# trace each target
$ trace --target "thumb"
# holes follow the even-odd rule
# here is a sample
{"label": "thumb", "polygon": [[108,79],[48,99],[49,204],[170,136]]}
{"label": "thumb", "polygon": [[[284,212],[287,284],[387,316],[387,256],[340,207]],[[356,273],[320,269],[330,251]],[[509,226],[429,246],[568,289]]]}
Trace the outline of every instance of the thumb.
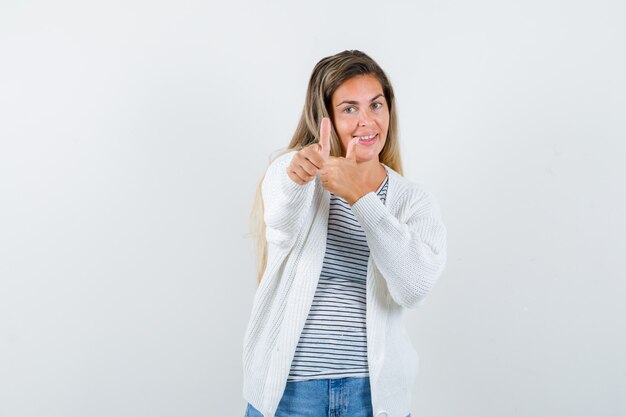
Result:
{"label": "thumb", "polygon": [[320,136],[319,143],[321,146],[321,153],[325,160],[327,160],[330,154],[330,139],[331,123],[329,117],[323,117],[320,128]]}
{"label": "thumb", "polygon": [[355,138],[349,142],[347,147],[345,159],[349,160],[356,161],[356,147],[358,143],[359,139]]}

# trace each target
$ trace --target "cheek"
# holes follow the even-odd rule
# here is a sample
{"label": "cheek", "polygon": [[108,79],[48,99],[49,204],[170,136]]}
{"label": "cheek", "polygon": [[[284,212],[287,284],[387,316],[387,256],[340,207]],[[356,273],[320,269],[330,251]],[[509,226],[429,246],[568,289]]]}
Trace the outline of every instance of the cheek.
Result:
{"label": "cheek", "polygon": [[385,138],[386,138],[389,128],[389,119],[388,117],[386,118],[382,118],[379,125],[384,132],[385,134]]}
{"label": "cheek", "polygon": [[344,145],[344,147],[351,138],[352,138],[352,131],[353,131],[352,127],[347,124],[349,123],[338,121],[335,126],[336,131],[341,141]]}
{"label": "cheek", "polygon": [[345,120],[344,118],[338,118],[336,121],[336,128],[340,136],[344,136],[350,133],[351,129],[350,125],[349,120]]}
{"label": "cheek", "polygon": [[389,115],[388,113],[386,114],[380,115],[379,119],[379,124],[386,130],[388,129],[389,119]]}

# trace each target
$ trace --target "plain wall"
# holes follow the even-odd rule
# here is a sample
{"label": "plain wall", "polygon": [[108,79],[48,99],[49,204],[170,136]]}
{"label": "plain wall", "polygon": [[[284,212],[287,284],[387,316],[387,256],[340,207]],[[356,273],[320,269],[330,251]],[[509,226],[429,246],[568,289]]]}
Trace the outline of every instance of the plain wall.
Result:
{"label": "plain wall", "polygon": [[626,306],[625,216],[626,105],[625,8],[623,1],[530,1],[314,2],[234,2],[170,1],[86,2],[3,1],[0,5],[0,417],[243,416],[241,348],[256,283],[254,253],[247,231],[252,196],[272,152],[288,144],[301,111],[308,77],[317,60],[345,49],[362,49],[384,67],[396,89],[405,176],[426,186],[439,200],[448,231],[449,257],[447,269],[424,305],[407,313],[406,323],[421,359],[411,414],[426,417],[481,417],[626,416]]}

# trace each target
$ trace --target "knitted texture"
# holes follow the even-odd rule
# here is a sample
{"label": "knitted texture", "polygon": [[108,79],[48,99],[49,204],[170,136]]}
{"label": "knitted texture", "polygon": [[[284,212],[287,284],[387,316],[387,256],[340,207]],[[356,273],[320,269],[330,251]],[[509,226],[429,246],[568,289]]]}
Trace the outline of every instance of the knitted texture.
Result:
{"label": "knitted texture", "polygon": [[[402,320],[403,308],[418,306],[430,291],[443,270],[446,260],[446,233],[435,198],[420,186],[410,182],[386,166],[389,176],[387,196],[385,205],[374,192],[368,193],[351,206],[352,211],[365,233],[370,252],[366,277],[367,309],[367,351],[374,416],[403,417],[410,413],[412,386],[417,372],[418,358],[405,330]],[[261,282],[256,292],[243,346],[244,398],[266,417],[273,417],[285,387],[294,353],[315,292],[322,266],[325,251],[330,193],[322,189],[318,178],[303,185],[296,184],[288,177],[286,170],[295,151],[277,157],[268,168],[262,186],[268,255],[267,265]]]}

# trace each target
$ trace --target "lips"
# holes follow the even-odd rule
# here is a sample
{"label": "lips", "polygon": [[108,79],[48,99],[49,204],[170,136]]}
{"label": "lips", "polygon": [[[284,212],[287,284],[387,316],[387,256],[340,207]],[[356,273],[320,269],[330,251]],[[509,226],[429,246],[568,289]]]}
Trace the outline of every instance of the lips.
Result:
{"label": "lips", "polygon": [[377,134],[378,133],[373,133],[368,135],[354,136],[354,138],[359,138],[359,141],[366,140],[370,140],[374,138]]}
{"label": "lips", "polygon": [[368,145],[373,143],[377,140],[378,136],[378,133],[372,133],[374,134],[358,136],[354,136],[355,139],[358,139],[358,144],[364,145]]}

